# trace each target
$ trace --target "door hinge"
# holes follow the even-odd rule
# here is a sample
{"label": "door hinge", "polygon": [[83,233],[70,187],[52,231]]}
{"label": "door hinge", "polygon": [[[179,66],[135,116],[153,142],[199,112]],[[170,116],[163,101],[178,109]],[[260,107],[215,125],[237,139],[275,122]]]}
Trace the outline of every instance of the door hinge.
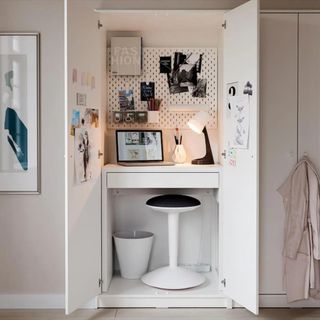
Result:
{"label": "door hinge", "polygon": [[98,30],[100,30],[103,26],[103,25],[99,19],[97,23]]}
{"label": "door hinge", "polygon": [[222,25],[222,26],[225,30],[227,26],[227,21],[225,19]]}
{"label": "door hinge", "polygon": [[224,280],[221,280],[222,285],[225,287],[226,287],[226,279],[222,279]]}
{"label": "door hinge", "polygon": [[226,151],[225,149],[221,154],[221,155],[225,160],[227,155]]}
{"label": "door hinge", "polygon": [[99,149],[98,152],[98,158],[99,160],[102,155],[103,157],[103,154]]}
{"label": "door hinge", "polygon": [[99,287],[102,287],[103,281],[100,277],[98,280],[98,283]]}

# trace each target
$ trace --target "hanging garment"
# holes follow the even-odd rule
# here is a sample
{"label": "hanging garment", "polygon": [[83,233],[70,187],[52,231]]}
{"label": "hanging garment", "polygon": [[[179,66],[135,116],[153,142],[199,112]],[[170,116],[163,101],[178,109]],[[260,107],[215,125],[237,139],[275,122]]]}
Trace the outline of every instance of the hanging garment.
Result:
{"label": "hanging garment", "polygon": [[320,244],[319,237],[320,232],[319,225],[320,214],[319,209],[319,187],[320,179],[312,163],[305,156],[295,167],[288,177],[278,190],[283,199],[286,214],[285,221],[285,232],[283,253],[284,261],[284,272],[283,279],[288,301],[291,302],[299,300],[308,299],[310,295],[316,298],[320,297],[320,265],[318,262],[320,256],[319,248]]}

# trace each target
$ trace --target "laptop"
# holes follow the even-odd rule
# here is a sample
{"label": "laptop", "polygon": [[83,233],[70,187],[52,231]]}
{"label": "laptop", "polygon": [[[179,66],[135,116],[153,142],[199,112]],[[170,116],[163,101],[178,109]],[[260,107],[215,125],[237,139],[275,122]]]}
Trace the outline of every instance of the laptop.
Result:
{"label": "laptop", "polygon": [[165,162],[163,155],[163,147],[162,130],[116,130],[116,141],[117,157],[117,161],[119,165],[128,166],[171,166],[175,164],[172,162]]}

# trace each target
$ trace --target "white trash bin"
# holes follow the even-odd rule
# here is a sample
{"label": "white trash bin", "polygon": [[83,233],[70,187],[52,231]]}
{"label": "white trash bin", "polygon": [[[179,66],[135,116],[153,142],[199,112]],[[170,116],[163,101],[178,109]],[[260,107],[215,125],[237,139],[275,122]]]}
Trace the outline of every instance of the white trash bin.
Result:
{"label": "white trash bin", "polygon": [[154,236],[153,237],[153,233],[145,231],[124,231],[120,232],[117,232],[113,234],[115,245],[120,266],[120,272],[122,277],[128,279],[139,279],[147,272],[151,250]]}

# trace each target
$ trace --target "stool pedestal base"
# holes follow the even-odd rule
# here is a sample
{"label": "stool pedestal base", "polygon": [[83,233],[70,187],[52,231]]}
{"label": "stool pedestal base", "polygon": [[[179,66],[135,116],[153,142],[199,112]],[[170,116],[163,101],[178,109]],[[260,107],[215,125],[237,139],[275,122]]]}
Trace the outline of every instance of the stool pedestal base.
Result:
{"label": "stool pedestal base", "polygon": [[150,286],[163,289],[173,290],[182,289],[186,289],[198,286],[205,282],[205,277],[198,273],[179,266],[173,267],[168,266],[166,267],[159,268],[144,275],[141,279],[143,283]]}

